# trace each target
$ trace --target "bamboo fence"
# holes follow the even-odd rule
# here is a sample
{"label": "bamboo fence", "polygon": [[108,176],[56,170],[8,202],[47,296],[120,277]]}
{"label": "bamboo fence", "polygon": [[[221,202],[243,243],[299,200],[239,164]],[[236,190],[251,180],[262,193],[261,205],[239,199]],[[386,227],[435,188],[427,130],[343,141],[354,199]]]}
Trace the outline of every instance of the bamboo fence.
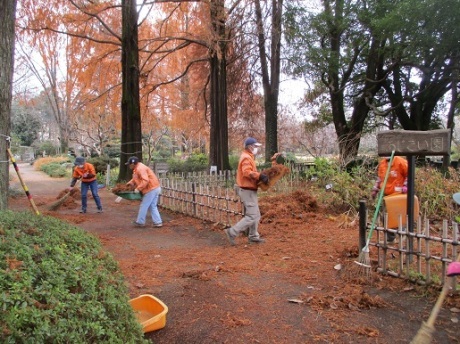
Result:
{"label": "bamboo fence", "polygon": [[[459,252],[460,238],[459,226],[457,222],[445,220],[439,223],[432,223],[427,219],[419,216],[415,220],[413,232],[409,232],[407,228],[402,226],[402,218],[399,219],[399,227],[395,229],[387,228],[388,214],[383,214],[383,225],[375,228],[369,245],[376,251],[377,259],[377,271],[396,277],[412,280],[420,284],[443,284],[446,280],[446,273],[448,264],[456,259]],[[396,233],[396,239],[393,243],[388,242],[386,233]],[[457,289],[457,281],[454,281],[453,291]],[[369,223],[367,222],[366,229],[370,229]]]}
{"label": "bamboo fence", "polygon": [[[231,226],[240,220],[244,214],[244,210],[240,199],[235,190],[236,176],[235,171],[221,171],[217,173],[208,174],[203,172],[166,174],[160,177],[162,190],[159,205],[164,208],[182,213],[186,215],[227,226]],[[291,174],[282,178],[274,187],[270,189],[270,193],[287,193],[298,189],[303,183],[301,179],[296,174]],[[259,193],[262,197],[265,193],[260,191]]]}
{"label": "bamboo fence", "polygon": [[[459,227],[457,223],[445,220],[441,223],[430,223],[428,219],[416,218],[414,231],[410,233],[401,225],[396,229],[387,228],[386,223],[387,215],[385,215],[382,226],[376,226],[370,245],[373,252],[377,257],[377,271],[399,278],[409,279],[424,284],[436,284],[443,283],[446,278],[447,265],[455,259],[459,251]],[[162,190],[159,205],[164,208],[227,227],[232,226],[244,216],[244,208],[235,190],[235,171],[220,171],[216,173],[195,172],[191,173],[169,173],[160,175]],[[306,181],[295,172],[283,177],[269,193],[289,193],[304,187]],[[367,207],[359,222],[367,221],[359,226],[361,231],[370,229],[367,220]],[[386,238],[386,232],[396,233],[396,243],[389,243]],[[262,197],[264,192],[259,192]]]}

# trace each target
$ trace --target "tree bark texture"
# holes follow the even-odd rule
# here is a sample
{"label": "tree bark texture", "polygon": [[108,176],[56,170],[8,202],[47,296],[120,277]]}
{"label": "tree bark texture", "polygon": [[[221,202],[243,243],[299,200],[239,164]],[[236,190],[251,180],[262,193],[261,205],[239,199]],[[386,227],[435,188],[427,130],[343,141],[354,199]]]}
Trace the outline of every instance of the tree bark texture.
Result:
{"label": "tree bark texture", "polygon": [[8,206],[9,167],[7,149],[9,145],[8,137],[10,136],[11,118],[12,84],[13,80],[14,62],[15,26],[16,0],[0,0],[0,210],[6,210]]}
{"label": "tree bark texture", "polygon": [[121,106],[122,126],[121,151],[119,180],[125,180],[129,179],[131,175],[131,170],[124,164],[130,156],[136,156],[142,160],[142,134],[140,108],[139,87],[139,63],[138,40],[138,16],[136,8],[136,1],[132,0],[122,0],[122,102]]}
{"label": "tree bark texture", "polygon": [[281,45],[282,17],[283,0],[272,0],[272,21],[271,34],[270,57],[267,56],[265,45],[266,41],[264,30],[264,25],[262,12],[259,0],[255,0],[255,12],[258,37],[259,57],[261,65],[262,79],[264,94],[265,122],[265,161],[269,162],[274,153],[278,152],[278,142],[277,138],[278,130],[278,106],[280,77]]}
{"label": "tree bark texture", "polygon": [[221,0],[211,1],[210,10],[211,20],[215,39],[214,48],[210,50],[210,71],[211,75],[210,84],[210,157],[210,165],[216,166],[219,171],[230,169],[228,153],[228,127],[227,104],[226,51],[227,49],[225,25],[224,1]]}

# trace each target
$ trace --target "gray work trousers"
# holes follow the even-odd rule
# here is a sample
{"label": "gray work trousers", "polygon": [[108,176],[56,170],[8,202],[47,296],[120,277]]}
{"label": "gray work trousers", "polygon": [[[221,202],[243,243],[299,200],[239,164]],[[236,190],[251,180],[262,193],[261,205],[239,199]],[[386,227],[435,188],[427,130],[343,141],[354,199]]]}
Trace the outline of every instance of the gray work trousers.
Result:
{"label": "gray work trousers", "polygon": [[259,208],[258,201],[257,191],[243,189],[239,188],[239,195],[244,206],[245,212],[244,217],[237,223],[231,228],[231,234],[236,236],[247,229],[249,229],[249,233],[248,236],[249,240],[259,238],[258,227],[261,216]]}

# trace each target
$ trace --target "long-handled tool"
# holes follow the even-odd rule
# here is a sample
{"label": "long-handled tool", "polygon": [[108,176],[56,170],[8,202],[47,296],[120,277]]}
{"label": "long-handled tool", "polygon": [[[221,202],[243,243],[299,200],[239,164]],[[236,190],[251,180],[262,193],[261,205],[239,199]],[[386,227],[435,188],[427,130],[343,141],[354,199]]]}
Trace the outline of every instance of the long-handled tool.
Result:
{"label": "long-handled tool", "polygon": [[391,154],[390,158],[383,183],[381,186],[377,204],[372,221],[369,233],[366,241],[366,245],[362,249],[358,261],[355,261],[356,264],[361,267],[367,277],[370,275],[371,265],[370,266],[369,248],[370,240],[372,236],[374,228],[375,228],[380,206],[382,202],[386,185],[391,168],[392,162],[394,157],[395,151],[393,150]]}
{"label": "long-handled tool", "polygon": [[433,335],[435,331],[434,324],[444,301],[451,287],[453,278],[460,275],[460,270],[458,267],[458,263],[460,260],[460,254],[458,254],[456,262],[452,262],[448,269],[448,277],[438,298],[433,308],[427,321],[422,323],[421,327],[418,331],[416,335],[410,343],[411,344],[427,344],[431,343]]}
{"label": "long-handled tool", "polygon": [[40,213],[32,198],[32,196],[29,191],[29,190],[23,180],[19,171],[19,167],[18,167],[15,159],[10,149],[8,147],[7,150],[10,159],[14,167],[19,179],[21,184],[30,203],[32,207],[36,214],[36,215],[40,215]]}

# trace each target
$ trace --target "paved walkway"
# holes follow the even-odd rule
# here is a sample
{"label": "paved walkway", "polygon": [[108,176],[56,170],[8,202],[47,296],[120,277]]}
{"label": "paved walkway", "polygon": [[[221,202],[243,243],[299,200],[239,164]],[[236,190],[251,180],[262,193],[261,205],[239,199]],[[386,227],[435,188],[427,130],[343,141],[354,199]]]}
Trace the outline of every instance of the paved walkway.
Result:
{"label": "paved walkway", "polygon": [[[70,182],[70,178],[53,178],[41,171],[37,171],[33,166],[28,163],[17,163],[18,170],[21,177],[29,191],[32,197],[41,196],[55,196],[63,189],[69,186]],[[10,166],[9,172],[10,176],[10,188],[14,190],[24,191],[22,187],[17,173],[11,163]]]}

